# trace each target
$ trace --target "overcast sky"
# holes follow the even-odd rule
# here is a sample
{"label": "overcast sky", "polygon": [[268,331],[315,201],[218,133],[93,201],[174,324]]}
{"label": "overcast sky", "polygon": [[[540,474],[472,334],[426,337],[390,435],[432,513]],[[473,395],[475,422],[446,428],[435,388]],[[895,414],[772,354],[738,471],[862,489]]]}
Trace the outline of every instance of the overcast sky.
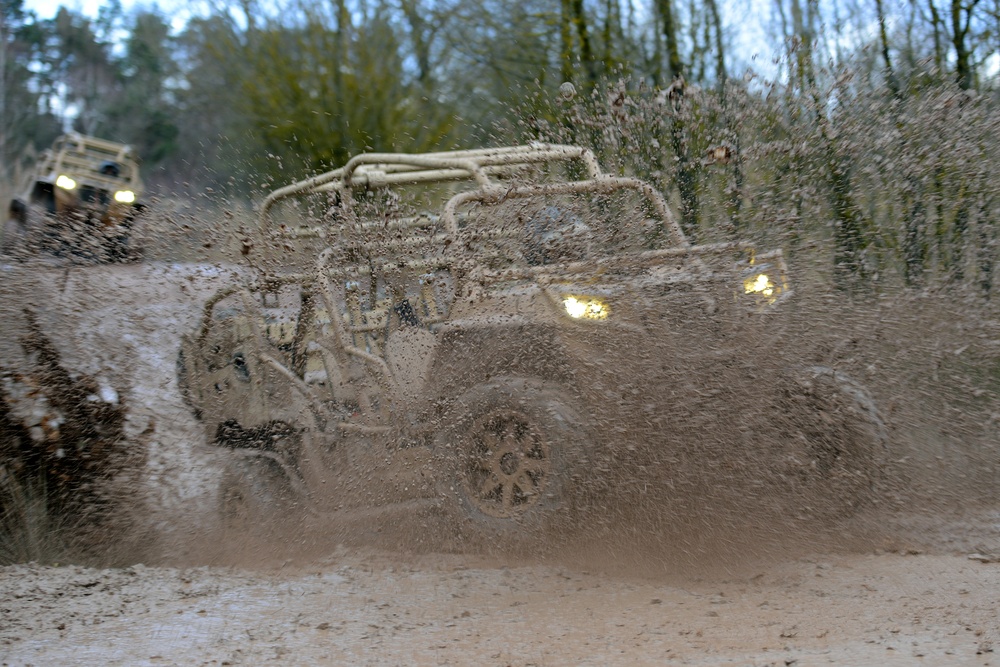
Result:
{"label": "overcast sky", "polygon": [[[90,16],[96,16],[99,9],[102,5],[107,4],[106,0],[67,0],[63,1],[53,0],[25,0],[25,7],[34,11],[41,18],[45,19],[52,18],[60,6],[65,6],[69,9],[83,13]],[[134,4],[132,0],[123,0],[122,4],[126,9],[130,7]]]}
{"label": "overcast sky", "polygon": [[[770,45],[764,25],[769,13],[769,0],[722,0],[723,23],[729,25],[728,31],[735,36],[734,49],[740,60],[752,65],[758,72],[771,73],[774,69],[773,63],[768,62],[774,53],[774,47]],[[175,33],[180,32],[191,15],[196,13],[201,3],[197,0],[120,0],[126,14],[135,7],[157,7],[171,18],[171,24]],[[96,18],[100,8],[107,4],[109,0],[24,0],[25,7],[34,11],[42,19],[52,18],[61,6]],[[640,0],[639,6],[645,4]]]}
{"label": "overcast sky", "polygon": [[[60,6],[64,6],[73,11],[95,18],[100,8],[108,3],[108,0],[24,0],[24,6],[28,9],[33,10],[40,19],[48,19],[53,18]],[[171,17],[171,24],[175,32],[181,30],[192,12],[189,8],[193,3],[187,0],[121,0],[122,8],[127,13],[136,6],[147,7],[157,7]]]}

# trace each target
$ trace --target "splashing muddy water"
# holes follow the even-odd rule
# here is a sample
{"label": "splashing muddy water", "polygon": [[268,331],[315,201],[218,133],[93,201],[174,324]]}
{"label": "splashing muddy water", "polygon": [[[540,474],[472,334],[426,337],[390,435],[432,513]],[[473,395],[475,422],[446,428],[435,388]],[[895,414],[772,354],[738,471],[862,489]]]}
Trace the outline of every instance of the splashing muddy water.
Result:
{"label": "splashing muddy water", "polygon": [[[421,480],[441,473],[441,459],[408,452],[387,467],[381,452],[397,449],[392,442],[336,454],[348,475],[331,468],[320,513],[295,502],[255,534],[236,534],[220,519],[224,478],[233,450],[213,445],[177,383],[181,336],[197,329],[206,300],[217,290],[253,274],[245,265],[153,263],[112,266],[73,266],[43,259],[2,265],[3,364],[17,372],[31,369],[19,339],[29,332],[28,307],[71,375],[97,378],[128,406],[122,433],[148,458],[130,505],[134,550],[114,560],[159,564],[110,570],[13,565],[0,571],[9,630],[0,653],[11,662],[60,662],[67,647],[89,664],[186,662],[194,657],[254,665],[265,660],[318,664],[369,657],[375,665],[416,655],[415,662],[595,662],[628,664],[676,659],[699,664],[742,664],[747,661],[908,661],[927,655],[974,665],[989,660],[995,639],[987,591],[996,584],[1000,521],[997,515],[997,316],[982,300],[923,292],[860,297],[832,291],[800,266],[789,266],[797,294],[765,327],[729,343],[741,349],[737,361],[707,357],[691,337],[667,339],[629,359],[635,347],[619,342],[619,362],[595,369],[583,392],[634,406],[616,418],[572,408],[548,409],[558,424],[594,423],[613,441],[560,481],[567,503],[546,522],[526,527],[527,538],[511,550],[441,502],[440,486],[425,484],[436,504],[422,504]],[[816,486],[811,476],[836,467],[844,444],[859,438],[880,445],[876,465],[859,478],[848,468]],[[671,400],[671,421],[659,419],[627,380],[655,359],[665,375],[644,389]],[[468,422],[486,432],[534,415],[532,408],[508,406],[502,414]],[[693,329],[712,326],[714,311],[701,302],[687,312]],[[494,382],[462,392],[458,405],[474,412]],[[551,406],[576,399],[541,383],[531,389]],[[821,445],[804,468],[795,447],[803,433]],[[909,601],[930,599],[930,609],[910,620]],[[861,426],[847,426],[836,415],[859,410]],[[109,638],[139,633],[126,649]],[[493,463],[506,475],[508,463],[501,452]]]}

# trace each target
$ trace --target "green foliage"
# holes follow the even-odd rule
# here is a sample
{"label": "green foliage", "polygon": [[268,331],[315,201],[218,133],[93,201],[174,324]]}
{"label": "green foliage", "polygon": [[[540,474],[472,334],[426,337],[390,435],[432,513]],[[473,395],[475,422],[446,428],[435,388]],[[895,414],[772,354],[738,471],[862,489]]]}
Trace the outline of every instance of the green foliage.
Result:
{"label": "green foliage", "polygon": [[27,152],[51,143],[59,131],[57,119],[50,113],[40,107],[41,96],[35,88],[35,76],[32,70],[32,64],[39,52],[43,38],[33,15],[23,7],[23,0],[3,0],[0,4],[0,178],[11,178],[16,176],[17,169]]}
{"label": "green foliage", "polygon": [[349,36],[324,24],[319,16],[308,16],[303,27],[276,26],[254,33],[245,48],[245,69],[240,84],[242,110],[249,132],[255,136],[268,159],[259,166],[267,173],[286,178],[289,168],[298,174],[328,170],[346,161],[352,155],[367,151],[421,151],[442,142],[451,128],[452,117],[435,110],[420,97],[414,81],[406,76],[400,42],[391,25],[381,15],[353,29]]}
{"label": "green foliage", "polygon": [[176,109],[172,103],[169,81],[179,73],[174,57],[174,47],[166,17],[156,12],[140,12],[133,16],[130,34],[125,43],[125,54],[120,63],[120,89],[102,104],[107,125],[116,129],[118,138],[131,144],[147,164],[158,165],[176,152],[179,132],[176,122]]}

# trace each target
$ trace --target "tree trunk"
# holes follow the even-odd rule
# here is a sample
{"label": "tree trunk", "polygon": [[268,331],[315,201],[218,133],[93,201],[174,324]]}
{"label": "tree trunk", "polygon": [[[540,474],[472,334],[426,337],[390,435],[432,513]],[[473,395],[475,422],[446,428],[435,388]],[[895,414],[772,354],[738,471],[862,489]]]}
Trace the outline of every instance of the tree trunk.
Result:
{"label": "tree trunk", "polygon": [[716,55],[716,80],[719,93],[724,125],[732,153],[730,162],[731,178],[727,184],[726,201],[726,209],[735,231],[741,227],[741,215],[743,199],[743,186],[744,178],[740,142],[738,133],[735,128],[727,91],[728,79],[725,62],[725,52],[722,35],[723,34],[721,20],[716,0],[705,0],[713,30]]}
{"label": "tree trunk", "polygon": [[904,197],[904,203],[906,210],[906,217],[903,244],[904,266],[904,278],[907,286],[919,286],[922,282],[928,254],[926,235],[926,208],[921,197],[921,189],[916,179],[911,176],[910,180],[909,197]]}
{"label": "tree trunk", "polygon": [[684,77],[683,65],[680,56],[677,26],[674,17],[672,0],[657,0],[662,22],[662,30],[666,45],[670,79],[675,80]]}
{"label": "tree trunk", "polygon": [[[951,0],[952,41],[956,56],[956,79],[959,86],[963,91],[972,88],[973,76],[971,61],[971,53],[966,40],[971,22],[972,11],[979,0],[972,0],[967,8],[962,7],[962,0]],[[963,26],[963,9],[965,14],[965,20]]]}
{"label": "tree trunk", "polygon": [[941,45],[941,34],[942,22],[938,11],[934,3],[936,0],[927,0],[929,8],[932,24],[934,42],[935,66],[939,71],[944,71],[944,58]]}
{"label": "tree trunk", "polygon": [[697,164],[691,159],[688,141],[686,86],[684,69],[680,56],[680,49],[677,24],[674,18],[672,0],[657,0],[662,22],[662,30],[667,51],[668,65],[672,82],[666,93],[666,101],[672,111],[670,129],[671,146],[677,161],[677,184],[681,201],[681,218],[680,223],[683,231],[693,241],[698,226],[699,208],[697,188]]}
{"label": "tree trunk", "polygon": [[708,11],[714,34],[716,76],[716,82],[721,94],[725,95],[725,85],[727,81],[727,75],[725,61],[725,51],[723,42],[721,21],[717,5],[716,0],[706,0],[706,4]]}
{"label": "tree trunk", "polygon": [[850,164],[839,154],[826,112],[824,101],[820,96],[813,66],[813,33],[811,25],[812,9],[809,21],[804,20],[800,0],[791,0],[791,11],[794,31],[799,41],[796,57],[800,83],[812,102],[815,119],[820,132],[825,159],[834,223],[834,273],[837,285],[840,289],[852,289],[862,285],[867,277],[863,261],[863,252],[867,244],[863,233],[864,221],[854,199],[850,174]]}
{"label": "tree trunk", "polygon": [[418,4],[416,0],[402,0],[401,9],[410,27],[410,36],[414,55],[417,65],[417,79],[424,92],[429,93],[432,87],[431,75],[430,36],[427,22],[424,16],[424,11]]}
{"label": "tree trunk", "polygon": [[597,82],[598,76],[596,64],[590,40],[586,17],[583,4],[583,0],[570,0],[570,4],[572,12],[573,22],[576,28],[577,34],[580,44],[580,58],[587,72],[588,81],[592,88]]}
{"label": "tree trunk", "polygon": [[560,27],[560,59],[561,77],[563,82],[572,82],[574,78],[573,73],[573,53],[572,20],[571,0],[561,0]]}
{"label": "tree trunk", "polygon": [[955,283],[961,283],[965,277],[965,252],[969,227],[970,205],[964,186],[960,195],[960,203],[952,225],[949,258],[949,276]]}
{"label": "tree trunk", "polygon": [[863,221],[861,215],[854,202],[851,183],[846,165],[836,154],[832,141],[825,137],[828,147],[830,181],[835,222],[834,231],[835,248],[834,253],[834,269],[838,287],[848,289],[862,286],[867,276],[866,267],[862,264],[863,253],[866,243],[863,232]]}
{"label": "tree trunk", "polygon": [[984,295],[989,296],[992,290],[994,267],[997,257],[997,242],[995,225],[988,223],[991,208],[989,199],[984,198],[980,203],[977,227],[979,239],[978,246],[979,284]]}
{"label": "tree trunk", "polygon": [[614,44],[620,30],[620,8],[618,0],[606,0],[605,5],[605,21],[603,31],[603,36],[604,46],[602,59],[604,73],[607,77],[613,72],[616,62]]}
{"label": "tree trunk", "polygon": [[815,85],[815,76],[813,70],[813,60],[812,56],[813,42],[811,27],[806,24],[799,0],[791,0],[791,10],[793,35],[797,41],[795,52],[798,86],[800,91],[814,91]]}
{"label": "tree trunk", "polygon": [[890,54],[883,3],[883,0],[875,0],[881,45],[881,51],[885,67],[886,75],[886,82],[894,98],[899,99],[901,94],[900,88],[891,61]]}

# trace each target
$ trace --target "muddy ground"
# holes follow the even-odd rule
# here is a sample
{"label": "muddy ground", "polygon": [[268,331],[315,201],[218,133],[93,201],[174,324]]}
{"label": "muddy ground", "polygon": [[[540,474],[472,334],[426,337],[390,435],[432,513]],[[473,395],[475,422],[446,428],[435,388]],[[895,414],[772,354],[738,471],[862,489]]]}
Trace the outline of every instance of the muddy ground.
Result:
{"label": "muddy ground", "polygon": [[997,663],[996,596],[1000,567],[955,556],[882,554],[818,556],[769,565],[746,577],[643,580],[555,566],[506,566],[469,557],[406,557],[344,552],[305,566],[265,572],[214,567],[181,569],[135,566],[117,570],[12,566],[0,574],[3,604],[0,649],[5,664],[168,665],[346,664],[367,665],[621,665],[650,664],[737,665],[991,665]]}
{"label": "muddy ground", "polygon": [[[216,489],[223,454],[206,446],[203,432],[179,397],[174,370],[180,334],[193,328],[202,300],[240,269],[220,265],[152,263],[122,266],[69,267],[44,263],[0,265],[0,358],[7,367],[24,363],[16,339],[24,330],[23,308],[33,308],[44,331],[57,342],[66,365],[117,387],[129,408],[125,433],[148,448],[144,482],[130,504],[142,516],[120,569],[24,564],[0,568],[0,664],[110,664],[476,664],[499,665],[612,664],[800,665],[821,664],[996,664],[994,644],[1000,641],[996,596],[1000,580],[1000,506],[987,486],[997,480],[995,457],[978,459],[956,449],[929,450],[913,443],[931,438],[926,428],[895,428],[894,474],[916,491],[892,496],[852,517],[806,531],[796,522],[746,521],[744,532],[731,515],[714,539],[671,546],[634,521],[625,532],[605,526],[541,553],[512,558],[469,554],[446,541],[415,547],[423,526],[403,515],[381,523],[361,517],[353,527],[312,525],[312,537],[298,549],[294,529],[277,545],[243,543],[228,549],[220,543]],[[937,433],[962,432],[961,404],[950,403],[938,419]],[[897,387],[883,396],[898,425],[912,423]],[[712,515],[691,524],[712,532]],[[957,463],[965,466],[940,476],[929,473]],[[964,348],[957,343],[946,358],[958,358]],[[399,529],[386,545],[382,529]],[[621,539],[625,534],[639,535],[634,545]]]}

